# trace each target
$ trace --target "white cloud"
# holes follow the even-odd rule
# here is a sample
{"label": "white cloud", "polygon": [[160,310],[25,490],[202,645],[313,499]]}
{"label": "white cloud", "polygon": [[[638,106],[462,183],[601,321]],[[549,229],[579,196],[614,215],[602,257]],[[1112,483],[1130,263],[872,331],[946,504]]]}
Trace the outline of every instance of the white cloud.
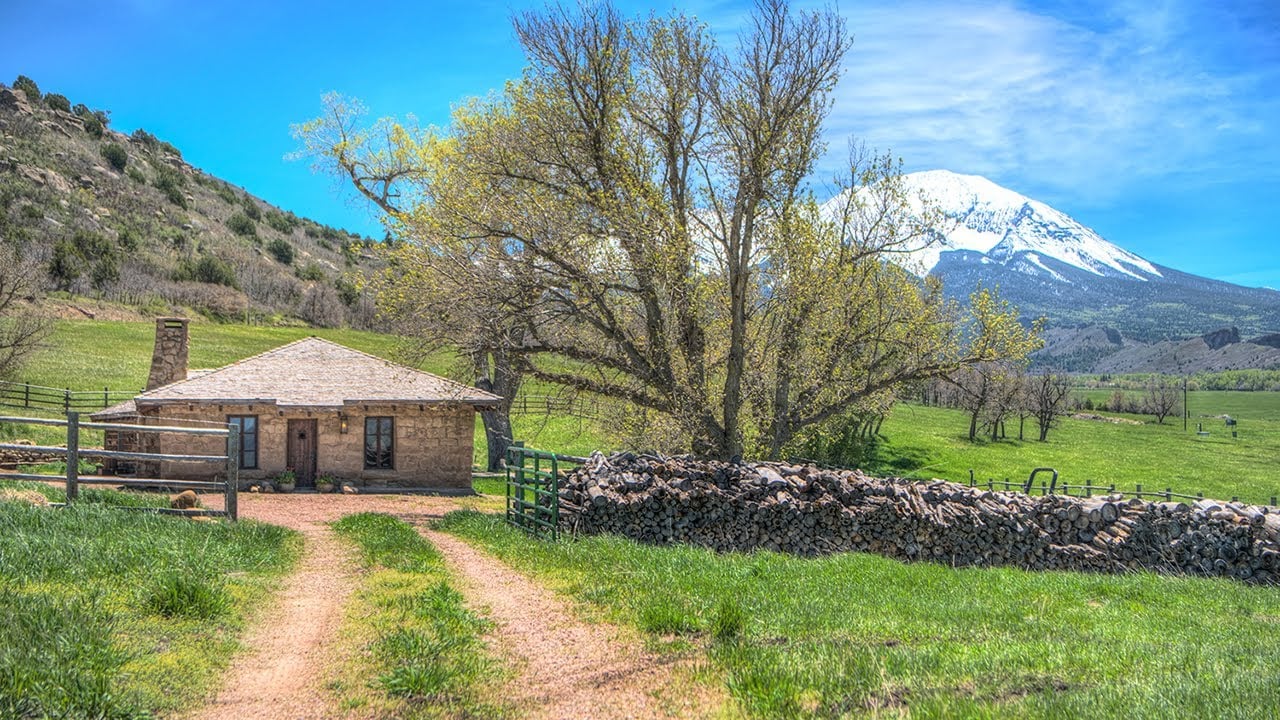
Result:
{"label": "white cloud", "polygon": [[1046,191],[1082,202],[1105,204],[1130,187],[1154,181],[1196,183],[1222,173],[1262,173],[1274,181],[1279,155],[1270,140],[1280,119],[1280,63],[1273,57],[1274,31],[1242,11],[1205,17],[1205,9],[1171,3],[1110,4],[1084,12],[1070,4],[1051,15],[1010,3],[917,3],[850,7],[846,12],[855,40],[828,127],[834,164],[850,135],[903,157],[910,170],[937,167],[982,174],[1026,192]]}

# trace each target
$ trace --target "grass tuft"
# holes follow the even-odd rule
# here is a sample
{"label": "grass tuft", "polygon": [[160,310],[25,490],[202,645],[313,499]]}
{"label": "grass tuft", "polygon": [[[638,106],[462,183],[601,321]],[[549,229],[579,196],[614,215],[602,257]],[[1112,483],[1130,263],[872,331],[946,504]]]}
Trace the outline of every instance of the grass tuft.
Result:
{"label": "grass tuft", "polygon": [[206,578],[195,577],[185,572],[172,570],[159,574],[143,592],[141,604],[151,612],[165,617],[209,620],[226,614],[231,608],[230,598],[221,584]]}

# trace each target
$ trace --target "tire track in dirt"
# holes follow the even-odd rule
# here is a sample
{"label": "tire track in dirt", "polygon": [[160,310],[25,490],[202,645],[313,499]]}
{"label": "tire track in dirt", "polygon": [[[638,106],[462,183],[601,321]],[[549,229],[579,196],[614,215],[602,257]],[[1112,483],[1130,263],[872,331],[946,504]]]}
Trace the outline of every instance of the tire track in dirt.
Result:
{"label": "tire track in dirt", "polygon": [[322,685],[327,676],[322,670],[332,659],[343,610],[355,586],[358,573],[349,549],[336,539],[327,523],[349,513],[371,509],[342,502],[321,503],[325,496],[242,496],[241,516],[286,526],[302,532],[305,546],[296,571],[285,579],[283,589],[271,598],[271,607],[255,621],[242,643],[247,650],[235,658],[224,679],[223,687],[213,701],[188,717],[192,720],[322,720],[339,715],[330,709],[330,694]]}
{"label": "tire track in dirt", "polygon": [[[442,552],[469,604],[486,612],[494,625],[498,647],[514,661],[518,672],[506,691],[531,718],[601,720],[680,717],[685,718],[713,717],[720,702],[709,689],[696,685],[686,677],[677,679],[678,670],[687,669],[689,660],[650,654],[616,627],[606,623],[587,623],[577,618],[566,600],[487,553],[455,537],[419,526],[419,530]],[[661,692],[672,689],[674,682],[680,697]]]}

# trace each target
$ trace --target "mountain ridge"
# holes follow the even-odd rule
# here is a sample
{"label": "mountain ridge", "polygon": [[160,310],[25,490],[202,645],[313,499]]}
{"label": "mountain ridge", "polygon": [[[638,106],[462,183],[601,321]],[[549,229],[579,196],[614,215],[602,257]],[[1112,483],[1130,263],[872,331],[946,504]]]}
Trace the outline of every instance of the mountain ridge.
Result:
{"label": "mountain ridge", "polygon": [[[921,217],[926,205],[941,212],[947,221],[932,243],[907,254],[901,264],[918,275],[940,277],[946,294],[962,301],[977,287],[998,287],[1002,297],[1018,308],[1026,320],[1043,316],[1056,338],[1034,360],[1077,371],[1144,372],[1264,368],[1280,365],[1280,354],[1273,353],[1280,337],[1280,291],[1231,284],[1157,264],[1106,240],[1091,228],[1048,205],[976,175],[964,175],[941,169],[905,174],[901,182],[914,212]],[[1232,327],[1235,339],[1222,347],[1199,350],[1203,335]],[[1241,334],[1260,338],[1257,344],[1239,340]]]}

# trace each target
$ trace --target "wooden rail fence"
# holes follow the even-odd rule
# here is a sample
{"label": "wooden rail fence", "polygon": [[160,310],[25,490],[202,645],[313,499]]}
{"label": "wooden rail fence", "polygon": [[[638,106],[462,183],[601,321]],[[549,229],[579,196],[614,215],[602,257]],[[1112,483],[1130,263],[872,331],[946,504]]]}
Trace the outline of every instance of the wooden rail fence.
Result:
{"label": "wooden rail fence", "polygon": [[[1079,497],[1092,497],[1095,493],[1106,495],[1118,494],[1143,499],[1163,500],[1167,502],[1188,500],[1192,502],[1205,499],[1204,493],[1189,494],[1175,492],[1169,487],[1162,489],[1144,489],[1144,484],[1136,484],[1134,490],[1128,490],[1113,483],[1107,485],[1093,484],[1088,482],[1074,484],[1066,482],[1054,486],[1042,480],[1038,485],[1034,482],[1034,474],[1025,482],[1013,482],[1006,478],[1002,480],[989,479],[985,482],[975,479],[971,469],[968,483],[970,487],[984,487],[990,490],[1013,490],[1029,494],[1038,494],[1042,495],[1057,494]],[[1280,496],[1271,495],[1269,504],[1277,507]],[[1231,496],[1231,502],[1240,502],[1239,496]]]}
{"label": "wooden rail fence", "polygon": [[602,419],[602,412],[599,404],[592,400],[557,396],[535,395],[521,395],[512,401],[511,412],[515,414],[541,414],[550,415],[554,414],[567,415],[592,420]]}
{"label": "wooden rail fence", "polygon": [[138,392],[113,391],[104,387],[102,391],[75,391],[30,384],[7,381],[0,381],[0,405],[31,409],[48,409],[62,412],[94,410],[99,410],[129,399],[136,396]]}
{"label": "wooden rail fence", "polygon": [[[237,501],[240,439],[236,425],[203,428],[88,422],[80,422],[78,411],[69,411],[64,419],[0,416],[0,423],[25,424],[66,427],[67,441],[64,447],[0,443],[0,449],[49,455],[64,458],[66,462],[66,470],[62,476],[15,472],[0,472],[0,479],[46,481],[61,479],[65,482],[67,504],[77,501],[80,484],[89,484],[147,488],[161,487],[182,490],[205,490],[222,492],[224,496],[224,510],[171,510],[167,508],[137,508],[156,512],[189,515],[223,515],[234,521],[238,518]],[[88,429],[137,433],[215,436],[228,438],[226,455],[168,454],[81,447],[79,441],[80,429]],[[166,461],[222,464],[226,468],[224,480],[199,481],[92,475],[81,475],[79,465],[80,458],[96,458],[153,462]]]}

